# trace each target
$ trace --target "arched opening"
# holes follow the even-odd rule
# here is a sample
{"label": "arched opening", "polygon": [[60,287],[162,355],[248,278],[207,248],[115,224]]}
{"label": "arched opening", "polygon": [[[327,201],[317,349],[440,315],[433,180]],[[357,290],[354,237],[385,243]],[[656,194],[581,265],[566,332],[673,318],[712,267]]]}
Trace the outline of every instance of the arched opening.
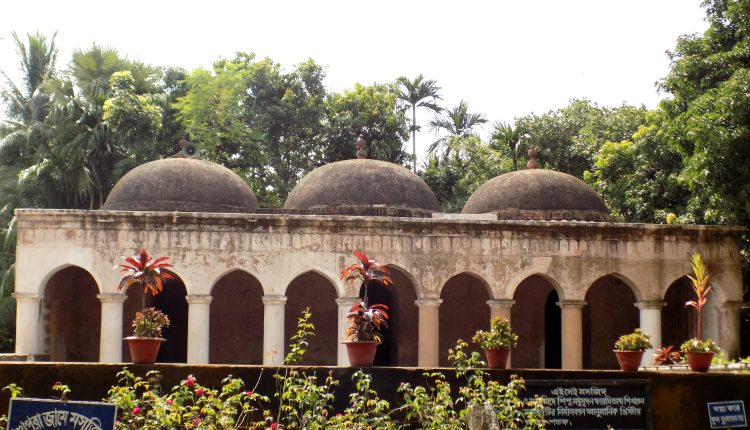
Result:
{"label": "arched opening", "polygon": [[[188,305],[186,299],[187,292],[184,283],[175,273],[169,272],[175,279],[165,279],[163,291],[153,298],[150,293],[144,294],[141,288],[132,287],[127,292],[127,297],[124,307],[123,317],[124,333],[129,337],[132,333],[132,322],[135,316],[136,312],[140,312],[143,307],[154,307],[167,315],[170,321],[170,326],[163,329],[161,336],[167,340],[161,344],[156,361],[160,363],[186,363],[187,357]],[[123,349],[124,360],[130,361],[128,349],[126,345]]]}
{"label": "arched opening", "polygon": [[449,279],[441,291],[441,297],[443,301],[439,309],[439,329],[440,333],[439,346],[439,366],[449,366],[448,350],[454,348],[458,339],[462,339],[470,344],[470,349],[475,350],[480,349],[471,343],[471,338],[478,329],[489,329],[490,309],[486,302],[490,299],[486,286],[478,279],[468,273],[462,273]]}
{"label": "arched opening", "polygon": [[534,275],[524,279],[516,289],[513,298],[515,302],[511,309],[511,321],[513,329],[519,336],[518,347],[512,351],[512,365],[516,368],[561,368],[561,333],[559,299],[558,295],[552,284],[543,277]]}
{"label": "arched opening", "polygon": [[613,276],[605,276],[594,282],[587,292],[585,299],[587,304],[583,309],[583,368],[588,369],[620,369],[615,356],[612,352],[615,342],[621,335],[630,333],[639,326],[639,315],[638,310],[635,306],[636,298],[631,289],[621,280]]}
{"label": "arched opening", "polygon": [[210,332],[209,363],[238,364],[261,364],[263,357],[263,327],[264,309],[262,301],[263,291],[261,284],[255,277],[243,271],[235,270],[222,277],[213,288],[211,293],[212,297],[210,308]]}
{"label": "arched opening", "polygon": [[[373,363],[376,366],[389,366],[394,365],[398,346],[398,339],[397,332],[393,327],[398,324],[399,316],[399,312],[398,305],[395,298],[396,294],[395,288],[385,286],[378,282],[371,281],[368,286],[367,299],[368,306],[378,304],[387,306],[389,319],[388,327],[381,327],[379,331],[381,337],[381,341],[377,348]],[[361,286],[359,293],[359,298],[364,299],[365,293],[364,286]]]}
{"label": "arched opening", "polygon": [[291,338],[297,331],[297,323],[301,312],[309,306],[311,313],[311,321],[315,328],[315,336],[310,337],[307,349],[301,364],[314,365],[337,365],[337,345],[339,341],[338,336],[338,310],[336,302],[337,295],[335,288],[326,278],[315,272],[308,272],[299,276],[292,281],[286,291],[287,301],[285,307],[285,340],[287,346]]}
{"label": "arched opening", "polygon": [[[665,306],[662,311],[662,346],[673,345],[677,351],[681,344],[692,337],[696,336],[695,323],[695,314],[693,308],[685,307],[685,303],[695,298],[689,278],[684,276],[671,284],[665,295]],[[709,301],[711,301],[711,295],[709,295]]]}
{"label": "arched opening", "polygon": [[390,348],[390,360],[388,365],[405,367],[418,366],[418,308],[415,302],[417,298],[415,287],[407,276],[397,268],[388,266],[390,276],[394,286],[388,287],[394,297],[390,309],[389,333],[391,341]]}
{"label": "arched opening", "polygon": [[46,340],[47,350],[52,361],[96,362],[99,358],[99,351],[101,320],[101,304],[97,297],[99,291],[96,282],[89,272],[79,267],[68,267],[54,274],[47,283],[44,290],[44,309],[46,329]]}

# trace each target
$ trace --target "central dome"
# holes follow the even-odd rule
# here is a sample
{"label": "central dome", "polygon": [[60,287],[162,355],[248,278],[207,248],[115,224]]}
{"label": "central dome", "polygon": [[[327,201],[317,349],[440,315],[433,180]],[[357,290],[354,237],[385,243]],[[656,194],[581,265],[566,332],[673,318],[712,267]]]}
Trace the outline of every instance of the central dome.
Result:
{"label": "central dome", "polygon": [[440,211],[440,206],[434,194],[423,180],[406,168],[392,163],[370,159],[354,159],[331,163],[315,169],[302,178],[289,195],[284,205],[284,209],[305,211],[315,214],[402,216],[406,217],[428,217],[431,213]]}
{"label": "central dome", "polygon": [[597,193],[585,183],[576,177],[557,171],[533,168],[500,175],[483,184],[469,197],[461,213],[468,214],[497,213],[498,219],[521,220],[562,220],[607,222],[613,220],[604,203]]}
{"label": "central dome", "polygon": [[218,164],[209,161],[183,158],[168,158],[147,163],[133,169],[123,176],[115,185],[101,209],[108,210],[147,211],[213,212],[218,213],[243,213],[256,211],[259,207],[255,194],[239,176],[230,170]]}

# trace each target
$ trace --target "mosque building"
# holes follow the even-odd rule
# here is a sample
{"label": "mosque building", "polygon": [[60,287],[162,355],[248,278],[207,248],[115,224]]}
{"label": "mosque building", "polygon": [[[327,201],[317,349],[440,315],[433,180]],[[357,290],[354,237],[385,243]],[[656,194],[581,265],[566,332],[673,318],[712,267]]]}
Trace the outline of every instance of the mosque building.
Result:
{"label": "mosque building", "polygon": [[743,228],[722,226],[633,224],[615,222],[600,197],[581,180],[561,172],[532,168],[500,175],[478,188],[458,215],[442,213],[433,191],[415,174],[403,166],[370,159],[343,160],[317,168],[300,180],[281,209],[261,209],[253,192],[238,175],[216,163],[188,158],[169,158],[140,165],[121,178],[100,210],[17,209],[16,275],[17,324],[16,353],[48,356],[49,360],[119,362],[130,360],[122,338],[131,334],[130,325],[144,298],[142,290],[116,291],[121,275],[113,266],[142,247],[152,255],[171,257],[173,277],[160,295],[145,300],[168,314],[173,323],[166,331],[158,362],[169,362],[280,365],[301,310],[310,307],[315,330],[304,362],[317,365],[349,365],[342,342],[347,310],[358,301],[358,289],[339,280],[339,271],[355,261],[352,252],[359,249],[388,267],[395,285],[371,290],[370,301],[389,305],[392,322],[378,351],[375,365],[432,367],[448,365],[447,352],[459,338],[467,340],[495,316],[509,317],[520,341],[510,360],[514,368],[608,369],[618,367],[612,349],[615,338],[639,327],[651,335],[654,345],[677,345],[693,335],[693,313],[683,305],[691,298],[689,253],[700,252],[707,264],[714,291],[704,311],[704,336],[714,339],[732,358],[739,354],[742,277],[739,241]]}

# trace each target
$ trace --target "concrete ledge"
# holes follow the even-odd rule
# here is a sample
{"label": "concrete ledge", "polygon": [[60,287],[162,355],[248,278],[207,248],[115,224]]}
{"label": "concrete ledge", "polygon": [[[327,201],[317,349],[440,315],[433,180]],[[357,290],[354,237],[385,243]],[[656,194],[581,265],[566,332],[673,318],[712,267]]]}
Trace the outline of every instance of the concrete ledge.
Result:
{"label": "concrete ledge", "polygon": [[[668,372],[641,371],[637,372],[603,371],[563,371],[523,369],[489,370],[493,379],[506,383],[514,373],[528,380],[548,380],[552,381],[575,380],[645,380],[650,401],[649,413],[652,429],[708,429],[707,402],[741,400],[750,406],[750,374],[714,373],[694,373],[676,370]],[[0,366],[0,388],[14,382],[23,387],[26,397],[53,397],[52,385],[58,381],[70,386],[73,400],[99,400],[106,396],[107,390],[116,383],[116,375],[125,365],[141,377],[151,370],[159,370],[163,377],[162,387],[167,391],[190,374],[194,375],[200,384],[217,388],[228,374],[239,377],[253,387],[258,380],[257,391],[272,396],[275,389],[273,375],[278,368],[258,366],[197,365],[163,364],[151,366],[126,364],[11,362],[2,362]],[[373,376],[373,388],[384,398],[397,406],[396,389],[400,383],[425,384],[425,371],[443,372],[454,388],[457,383],[453,369],[433,369],[373,367],[365,370]],[[336,390],[336,409],[343,409],[348,399],[346,395],[354,390],[351,378],[356,369],[345,367],[299,367],[305,372],[317,374],[321,381],[330,373],[341,383]],[[4,390],[0,395],[0,413],[7,413],[8,393]]]}

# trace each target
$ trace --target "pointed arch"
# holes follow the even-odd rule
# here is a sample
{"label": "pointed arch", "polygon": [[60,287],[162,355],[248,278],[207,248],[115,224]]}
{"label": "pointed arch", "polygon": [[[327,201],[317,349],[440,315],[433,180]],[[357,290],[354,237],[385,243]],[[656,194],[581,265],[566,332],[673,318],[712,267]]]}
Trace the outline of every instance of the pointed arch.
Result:
{"label": "pointed arch", "polygon": [[625,276],[614,273],[597,278],[587,289],[585,297],[586,305],[583,309],[583,368],[588,369],[618,369],[619,365],[614,355],[610,352],[613,348],[614,343],[621,335],[630,333],[639,326],[639,313],[635,305],[638,300],[637,291]]}
{"label": "pointed arch", "polygon": [[311,312],[311,321],[315,327],[315,335],[309,341],[308,347],[302,363],[313,365],[337,365],[338,325],[338,307],[336,301],[338,294],[336,286],[329,277],[317,270],[311,269],[295,277],[287,286],[285,292],[287,299],[285,307],[284,339],[287,346],[291,337],[296,333],[298,319],[302,310],[309,307]]}
{"label": "pointed arch", "polygon": [[449,366],[448,350],[454,347],[459,338],[469,342],[476,330],[489,328],[490,309],[486,302],[492,298],[492,293],[487,282],[473,272],[461,272],[448,279],[446,283],[442,285],[440,296],[442,303],[439,309],[439,362],[441,366]]}
{"label": "pointed arch", "polygon": [[52,361],[98,362],[101,319],[101,304],[97,297],[100,288],[91,273],[81,267],[65,263],[43,277],[45,281],[42,285],[43,306],[42,310],[46,336],[47,351]]}
{"label": "pointed arch", "polygon": [[490,298],[493,298],[494,294],[492,289],[488,281],[484,277],[480,275],[475,272],[466,270],[468,271],[464,271],[456,272],[444,279],[439,282],[440,288],[438,292],[442,296],[443,292],[443,288],[453,279],[460,276],[467,276],[472,278],[476,283],[482,287]]}
{"label": "pointed arch", "polygon": [[516,293],[521,284],[530,279],[537,277],[542,279],[553,288],[558,296],[559,301],[564,301],[566,298],[562,287],[559,282],[547,274],[539,271],[530,270],[528,271],[520,272],[511,278],[507,285],[510,289],[510,296],[513,297]]}
{"label": "pointed arch", "polygon": [[513,367],[536,368],[560,368],[562,359],[561,342],[561,310],[557,304],[563,300],[562,289],[556,281],[543,273],[531,272],[526,277],[518,281],[513,290],[513,296],[514,303],[511,309],[511,323],[514,330],[519,335],[519,343],[511,358]]}
{"label": "pointed arch", "polygon": [[227,364],[262,364],[263,356],[263,340],[264,322],[263,289],[259,280],[251,274],[241,269],[234,269],[225,272],[214,283],[211,288],[211,295],[209,333],[210,340],[209,349],[209,362]]}

